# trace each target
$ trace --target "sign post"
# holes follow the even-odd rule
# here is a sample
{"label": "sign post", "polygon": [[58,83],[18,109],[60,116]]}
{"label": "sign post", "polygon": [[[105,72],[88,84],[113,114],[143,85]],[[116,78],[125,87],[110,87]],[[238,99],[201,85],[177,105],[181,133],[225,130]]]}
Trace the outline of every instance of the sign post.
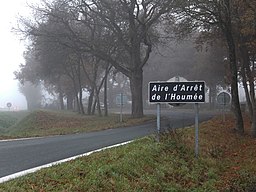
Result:
{"label": "sign post", "polygon": [[157,105],[157,127],[158,139],[159,141],[160,125],[160,104],[163,103],[179,104],[184,103],[195,103],[195,156],[198,157],[199,153],[199,103],[204,103],[205,101],[205,82],[203,81],[197,81],[191,82],[187,81],[185,82],[150,82],[148,87],[149,93],[149,102],[152,103],[156,103]]}
{"label": "sign post", "polygon": [[217,96],[217,100],[218,104],[222,106],[222,110],[223,122],[225,122],[225,118],[226,106],[230,104],[231,100],[231,98],[230,94],[224,91],[220,92]]}
{"label": "sign post", "polygon": [[127,102],[127,98],[126,95],[125,95],[122,93],[121,93],[117,95],[116,98],[116,104],[119,105],[120,105],[120,122],[123,122],[123,107],[126,102]]}
{"label": "sign post", "polygon": [[195,157],[197,158],[199,154],[199,104],[197,103],[195,103]]}
{"label": "sign post", "polygon": [[157,140],[159,143],[160,137],[159,139],[160,131],[160,125],[161,113],[160,109],[161,111],[160,107],[161,107],[160,103],[157,103]]}
{"label": "sign post", "polygon": [[11,106],[12,108],[12,104],[13,103],[9,102],[6,104],[9,110],[10,110]]}
{"label": "sign post", "polygon": [[121,93],[120,96],[120,121],[122,124],[123,120],[123,93]]}

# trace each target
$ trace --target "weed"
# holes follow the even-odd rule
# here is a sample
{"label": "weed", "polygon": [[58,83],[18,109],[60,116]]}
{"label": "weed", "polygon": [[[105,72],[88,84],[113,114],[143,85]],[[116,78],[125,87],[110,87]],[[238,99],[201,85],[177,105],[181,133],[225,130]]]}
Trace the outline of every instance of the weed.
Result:
{"label": "weed", "polygon": [[[35,111],[29,114],[20,120],[19,121],[11,122],[10,125],[5,125],[5,127],[8,127],[8,130],[6,129],[5,135],[12,137],[30,137],[41,136],[58,135],[71,134],[85,132],[97,131],[112,128],[122,127],[140,124],[154,119],[154,116],[146,116],[140,119],[132,119],[130,115],[124,115],[124,122],[120,123],[118,119],[118,115],[111,114],[107,117],[89,116],[84,116],[73,113],[39,110],[40,111]],[[1,115],[0,117],[0,134],[1,132]],[[8,118],[11,119],[11,117]]]}
{"label": "weed", "polygon": [[212,158],[219,158],[221,157],[223,153],[222,146],[218,145],[215,144],[215,145],[212,144],[208,147],[207,152]]}
{"label": "weed", "polygon": [[251,173],[250,171],[241,170],[236,172],[236,177],[232,179],[231,179],[229,184],[225,190],[227,191],[238,192],[236,191],[243,192],[252,192],[256,191],[256,175]]}
{"label": "weed", "polygon": [[158,191],[201,192],[205,191],[209,192],[220,191],[255,191],[256,181],[256,176],[255,160],[256,162],[255,148],[256,140],[246,136],[240,137],[234,134],[231,130],[234,127],[232,118],[227,117],[225,125],[218,117],[200,126],[200,143],[201,155],[196,160],[194,157],[194,133],[193,129],[185,129],[167,133],[161,135],[160,142],[155,142],[154,137],[147,137],[136,141],[127,145],[107,150],[66,163],[42,170],[38,172],[0,185],[0,191],[26,191],[30,192],[37,191],[140,191]]}

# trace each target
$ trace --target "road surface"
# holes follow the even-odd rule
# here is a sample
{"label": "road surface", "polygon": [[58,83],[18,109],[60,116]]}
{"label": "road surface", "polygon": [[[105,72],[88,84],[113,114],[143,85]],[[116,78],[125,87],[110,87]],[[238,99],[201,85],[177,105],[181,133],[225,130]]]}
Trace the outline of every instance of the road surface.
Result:
{"label": "road surface", "polygon": [[[53,162],[71,157],[108,146],[124,142],[152,134],[156,132],[156,123],[152,122],[144,125],[122,128],[111,129],[97,132],[77,134],[61,136],[56,136],[41,138],[24,139],[20,140],[6,141],[0,141],[0,178],[6,176],[22,171],[47,164]],[[162,116],[164,116],[166,120],[162,122],[161,128],[165,129],[168,127],[176,128],[194,124],[194,113],[185,111],[181,112],[172,112],[168,111],[162,111]],[[212,117],[212,114],[208,113],[200,115],[200,121],[206,120]]]}

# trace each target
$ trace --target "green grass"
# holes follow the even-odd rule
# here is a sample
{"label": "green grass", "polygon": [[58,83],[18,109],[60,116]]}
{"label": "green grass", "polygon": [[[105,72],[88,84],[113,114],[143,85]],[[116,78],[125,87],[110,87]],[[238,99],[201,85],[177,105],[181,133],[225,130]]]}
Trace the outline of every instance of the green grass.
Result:
{"label": "green grass", "polygon": [[[136,141],[130,144],[92,154],[92,155],[44,169],[32,174],[4,183],[0,184],[0,192],[14,192],[18,191],[22,192],[47,191],[52,192],[107,191],[133,191],[140,192],[144,191],[183,192],[187,192],[238,191],[244,192],[256,190],[256,169],[255,165],[256,159],[256,139],[249,136],[250,130],[249,118],[245,116],[245,135],[241,136],[234,132],[234,119],[228,115],[225,122],[221,118],[215,118],[207,122],[200,124],[199,142],[200,156],[197,160],[194,156],[194,129],[190,128],[177,130],[172,133],[162,135],[160,142],[156,142],[153,137],[147,137]],[[137,124],[139,120],[133,121],[128,118],[126,124],[130,121]],[[97,127],[105,127],[106,121],[104,126],[97,122]],[[54,114],[63,117],[63,114]],[[65,114],[70,118],[71,114]]]}
{"label": "green grass", "polygon": [[28,175],[0,185],[0,191],[8,191],[13,192],[18,191],[22,192],[43,191],[93,191],[162,191],[214,191],[213,185],[216,181],[217,177],[217,170],[212,162],[201,159],[195,159],[192,151],[173,137],[166,138],[160,143],[155,142],[153,138],[149,137],[134,142],[128,145],[93,154],[89,156],[50,168],[44,169],[36,173]]}
{"label": "green grass", "polygon": [[[24,117],[28,115],[29,112],[25,111],[18,111],[20,112],[12,111],[6,111],[4,112],[0,112],[0,135],[4,135],[5,134],[9,132],[13,126],[21,121]],[[1,136],[0,137],[1,139]]]}
{"label": "green grass", "polygon": [[[51,111],[40,110],[29,113],[18,113],[18,111],[15,117],[13,113],[0,114],[0,124],[4,127],[0,133],[3,138],[9,137],[13,138],[20,137],[26,137],[45,136],[56,135],[71,134],[85,132],[97,131],[105,129],[113,128],[122,127],[140,124],[151,120],[155,118],[154,116],[146,116],[140,119],[133,119],[128,115],[124,115],[122,124],[119,121],[119,115],[111,114],[107,117],[92,116],[80,115],[76,113],[63,111]],[[19,119],[17,116],[16,118],[17,114],[19,114]],[[1,123],[2,119],[3,123]]]}

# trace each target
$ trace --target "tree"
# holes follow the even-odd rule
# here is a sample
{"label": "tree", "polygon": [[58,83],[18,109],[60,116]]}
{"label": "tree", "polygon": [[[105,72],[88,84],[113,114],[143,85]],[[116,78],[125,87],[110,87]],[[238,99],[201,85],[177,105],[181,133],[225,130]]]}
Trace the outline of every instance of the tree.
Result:
{"label": "tree", "polygon": [[204,80],[209,88],[209,99],[210,107],[213,108],[215,107],[215,103],[217,94],[217,87],[220,86],[225,86],[226,84],[224,80],[225,74],[224,59],[227,58],[227,51],[225,46],[216,40],[214,40],[216,41],[209,44],[209,45],[205,43],[200,43],[200,45],[201,49],[195,54],[195,63],[190,73],[190,78],[188,79],[193,79]]}
{"label": "tree", "polygon": [[33,85],[32,83],[28,82],[24,82],[24,84],[19,84],[19,90],[25,97],[27,102],[27,106],[28,110],[32,110],[39,109],[41,107],[41,103],[42,97],[41,89],[40,85]]}
{"label": "tree", "polygon": [[214,42],[206,43],[201,37],[200,39],[203,43],[198,44],[198,36],[201,34],[195,33],[197,34],[192,34],[187,38],[178,41],[174,39],[165,43],[165,45],[159,46],[157,50],[153,50],[150,58],[147,64],[144,69],[144,94],[146,100],[148,85],[149,81],[156,81],[160,80],[165,81],[175,76],[181,76],[187,79],[192,81],[197,80],[204,80],[209,88],[210,86],[211,107],[214,107],[217,92],[216,91],[217,85],[222,85],[224,81],[225,69],[223,64],[223,60],[227,57],[226,48],[219,42],[215,40]]}
{"label": "tree", "polygon": [[256,84],[255,77],[256,77],[255,70],[255,59],[256,51],[255,53],[256,45],[256,29],[255,25],[256,13],[256,1],[254,0],[250,1],[247,0],[243,1],[236,1],[237,5],[236,10],[235,8],[236,19],[237,35],[236,39],[237,43],[237,51],[239,55],[240,67],[240,75],[241,75],[244,88],[246,96],[247,103],[252,124],[251,125],[252,131],[252,135],[256,138],[256,101],[255,88]]}
{"label": "tree", "polygon": [[[116,69],[124,74],[129,78],[132,97],[132,117],[139,117],[143,116],[142,88],[143,76],[143,68],[148,60],[153,47],[154,39],[153,30],[157,23],[161,21],[163,15],[169,12],[172,8],[174,1],[169,0],[161,1],[145,1],[133,0],[129,1],[117,0],[111,0],[105,1],[95,0],[87,1],[83,0],[78,3],[81,13],[83,16],[81,20],[85,25],[91,24],[99,26],[104,26],[104,30],[112,37],[111,42],[107,41],[106,36],[94,42],[88,40],[83,44],[86,45],[86,50],[105,61],[112,64]],[[116,47],[115,52],[110,52],[98,45],[99,42],[106,42],[112,44]]]}
{"label": "tree", "polygon": [[61,63],[64,62],[67,54],[67,52],[62,51],[54,44],[50,44],[34,42],[35,43],[26,49],[28,50],[24,53],[25,63],[20,65],[20,70],[15,72],[16,78],[22,83],[28,81],[35,85],[39,83],[39,82],[45,85],[46,89],[52,93],[56,93],[59,95],[59,99],[60,109],[64,109],[64,104],[63,99],[66,92],[70,91],[70,84],[67,79],[67,75],[66,77]]}
{"label": "tree", "polygon": [[[69,14],[71,14],[67,9],[68,5],[56,4],[52,5],[45,2],[44,10],[38,7],[33,7],[36,12],[35,23],[22,19],[20,22],[24,28],[17,30],[20,32],[31,40],[31,46],[34,50],[33,52],[27,51],[31,54],[34,54],[33,58],[33,62],[26,62],[26,65],[21,66],[21,71],[16,73],[16,77],[21,80],[25,79],[30,81],[34,81],[30,77],[30,73],[26,72],[32,67],[33,71],[29,70],[34,75],[36,79],[42,81],[51,88],[55,88],[55,92],[59,93],[59,98],[61,109],[65,108],[64,107],[63,99],[66,95],[69,108],[71,107],[73,98],[74,100],[75,97],[78,111],[83,114],[85,113],[83,105],[83,90],[86,89],[92,92],[92,98],[98,96],[94,94],[98,84],[95,81],[99,79],[98,74],[100,67],[96,62],[100,60],[90,59],[96,56],[82,52],[79,46],[76,42],[72,33],[68,27],[66,27],[66,21],[72,24],[74,30],[79,31],[79,26],[75,25]],[[91,108],[88,106],[88,114],[91,114]],[[40,20],[36,19],[40,16]]]}
{"label": "tree", "polygon": [[238,69],[237,62],[238,64],[236,48],[237,50],[236,42],[236,38],[235,34],[237,34],[236,21],[236,17],[234,11],[237,5],[236,1],[228,0],[216,0],[210,1],[193,0],[184,2],[179,15],[180,16],[178,21],[180,25],[186,27],[199,29],[199,30],[209,34],[217,34],[220,32],[225,39],[228,48],[229,62],[229,67],[231,74],[231,87],[232,103],[232,107],[236,120],[236,129],[239,133],[243,134],[244,130],[243,120],[239,101],[238,90]]}
{"label": "tree", "polygon": [[[44,33],[44,35],[53,36],[61,43],[77,51],[85,53],[89,53],[102,60],[114,66],[119,71],[126,75],[129,79],[132,96],[132,113],[133,117],[139,117],[143,116],[142,88],[143,76],[143,68],[149,57],[156,38],[156,29],[163,18],[162,16],[171,11],[175,1],[171,0],[151,1],[153,0],[133,0],[129,1],[119,0],[108,0],[104,1],[96,0],[84,0],[68,1],[62,0],[51,3],[44,1],[45,6],[36,9],[42,14],[34,25],[26,25],[29,33],[38,35]],[[37,32],[37,26],[42,24],[50,18],[57,24],[59,24],[66,29],[59,32],[61,33],[49,33],[48,28],[43,27],[39,34]]]}

